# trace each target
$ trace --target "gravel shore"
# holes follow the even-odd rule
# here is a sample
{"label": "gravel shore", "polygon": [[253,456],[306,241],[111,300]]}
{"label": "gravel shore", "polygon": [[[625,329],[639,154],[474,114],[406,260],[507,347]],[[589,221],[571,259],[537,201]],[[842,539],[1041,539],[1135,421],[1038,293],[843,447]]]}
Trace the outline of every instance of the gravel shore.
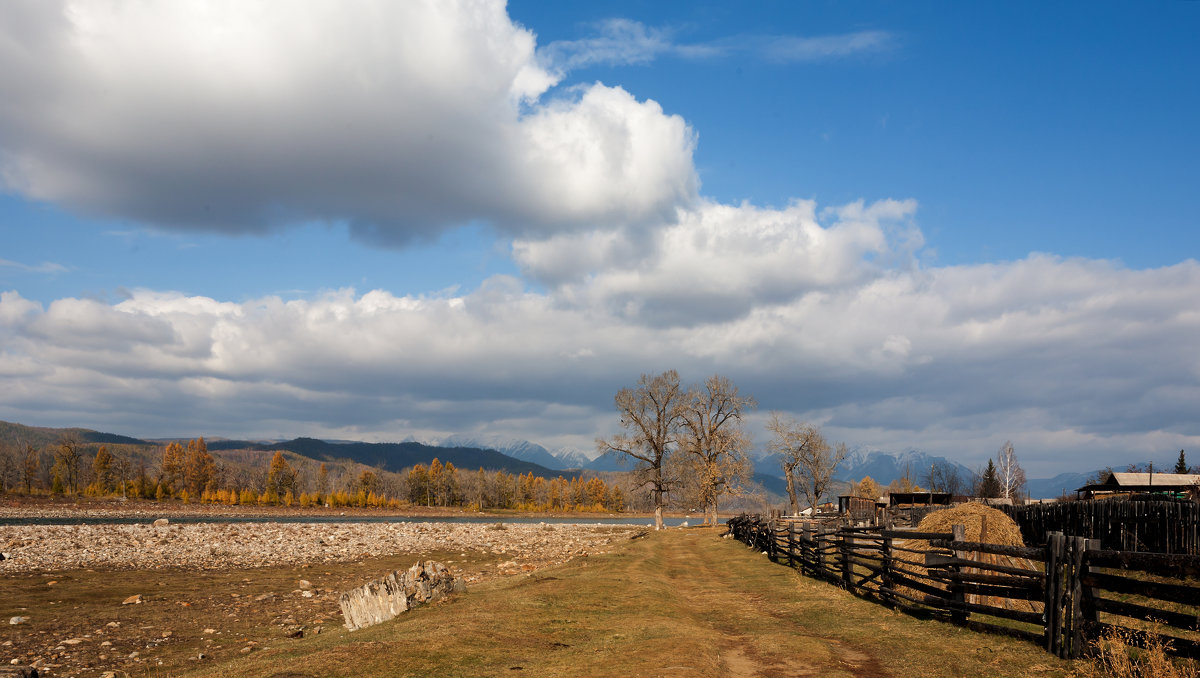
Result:
{"label": "gravel shore", "polygon": [[398,553],[422,553],[436,551],[482,551],[505,556],[514,569],[542,566],[603,550],[614,541],[626,539],[645,528],[625,525],[541,524],[505,524],[498,530],[496,524],[406,523],[296,523],[172,524],[156,527],[148,523],[135,525],[42,525],[0,526],[0,550],[6,558],[0,562],[0,573],[94,569],[160,569],[173,568],[209,570],[311,563],[345,562]]}

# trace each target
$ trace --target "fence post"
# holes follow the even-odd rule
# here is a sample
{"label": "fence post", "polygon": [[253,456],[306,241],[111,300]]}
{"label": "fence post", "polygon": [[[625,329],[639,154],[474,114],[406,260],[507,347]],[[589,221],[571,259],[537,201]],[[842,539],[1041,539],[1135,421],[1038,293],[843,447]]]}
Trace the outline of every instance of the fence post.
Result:
{"label": "fence post", "polygon": [[893,585],[891,576],[892,560],[892,537],[884,537],[882,544],[881,552],[882,560],[882,570],[880,578],[881,596],[884,603],[890,607],[895,607],[896,603],[894,596],[892,595]]}
{"label": "fence post", "polygon": [[824,577],[826,574],[826,563],[825,561],[826,553],[824,548],[825,534],[818,526],[814,540],[814,547],[816,558],[817,571],[820,576]]}
{"label": "fence post", "polygon": [[841,539],[842,583],[843,587],[849,591],[853,591],[853,567],[850,556],[853,543],[852,532],[837,532]]}
{"label": "fence post", "polygon": [[814,547],[816,543],[816,534],[812,528],[812,523],[804,523],[804,543],[800,550],[800,571],[808,570],[808,575],[812,577],[812,572],[816,572],[817,553]]}
{"label": "fence post", "polygon": [[1069,588],[1070,602],[1070,612],[1069,621],[1071,632],[1070,645],[1068,657],[1073,659],[1083,656],[1084,630],[1084,595],[1082,577],[1086,567],[1084,559],[1088,541],[1085,537],[1071,537],[1070,584]]}
{"label": "fence post", "polygon": [[795,547],[795,523],[789,520],[788,527],[787,545],[788,565],[791,569],[795,567],[795,555],[794,551]]}
{"label": "fence post", "polygon": [[1062,620],[1061,610],[1063,582],[1063,562],[1065,538],[1061,532],[1053,532],[1048,535],[1046,549],[1046,584],[1044,605],[1045,631],[1045,647],[1048,652],[1061,656]]}
{"label": "fence post", "polygon": [[[951,598],[955,603],[965,605],[966,599],[963,582],[959,580],[950,583]],[[960,608],[951,611],[951,621],[958,625],[966,625],[969,613]],[[965,540],[965,527],[961,525],[951,525],[953,541],[960,542]],[[954,549],[953,554],[955,558],[965,558],[966,552]],[[954,565],[949,569],[953,572],[962,572],[962,566]]]}
{"label": "fence post", "polygon": [[[1100,596],[1098,588],[1084,585],[1082,589],[1081,609],[1087,633],[1094,632],[1100,620],[1099,613],[1095,601]],[[1100,539],[1087,539],[1084,548],[1085,552],[1080,578],[1091,573],[1091,567],[1086,552],[1099,550],[1102,548]]]}

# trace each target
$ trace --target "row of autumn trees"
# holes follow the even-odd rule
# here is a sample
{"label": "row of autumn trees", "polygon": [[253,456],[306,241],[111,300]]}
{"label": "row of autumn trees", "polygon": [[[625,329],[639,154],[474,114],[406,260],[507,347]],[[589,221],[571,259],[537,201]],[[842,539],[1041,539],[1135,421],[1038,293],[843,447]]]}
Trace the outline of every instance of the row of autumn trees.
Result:
{"label": "row of autumn trees", "polygon": [[[92,457],[75,438],[65,437],[48,451],[24,444],[17,455],[9,448],[0,449],[0,493],[22,488],[27,495],[41,490],[49,493],[95,496],[119,496],[160,500],[177,499],[202,503],[397,508],[408,505],[539,510],[620,511],[626,507],[624,490],[597,477],[548,478],[502,471],[461,471],[452,464],[433,459],[429,465],[417,464],[399,475],[365,467],[353,473],[334,471],[322,462],[313,474],[290,463],[282,451],[275,451],[265,472],[233,471],[213,457],[202,437],[186,443],[172,442],[162,448],[160,463],[149,468],[143,460],[135,466],[127,456],[111,453],[106,445],[100,445]],[[310,464],[309,460],[297,460],[297,464]]]}
{"label": "row of autumn trees", "polygon": [[[752,397],[742,395],[729,378],[714,374],[699,385],[683,386],[675,369],[656,375],[643,374],[634,388],[621,389],[614,398],[624,432],[596,442],[600,452],[616,452],[635,462],[634,473],[640,484],[649,488],[653,498],[656,528],[662,528],[662,512],[672,492],[687,492],[705,512],[705,522],[716,523],[719,500],[724,496],[746,493],[754,472],[748,453],[753,441],[743,428],[744,416],[757,405]],[[845,443],[831,446],[816,427],[773,412],[767,429],[773,434],[769,449],[780,456],[792,509],[797,512],[800,492],[814,507],[833,482],[833,475],[847,451]]]}

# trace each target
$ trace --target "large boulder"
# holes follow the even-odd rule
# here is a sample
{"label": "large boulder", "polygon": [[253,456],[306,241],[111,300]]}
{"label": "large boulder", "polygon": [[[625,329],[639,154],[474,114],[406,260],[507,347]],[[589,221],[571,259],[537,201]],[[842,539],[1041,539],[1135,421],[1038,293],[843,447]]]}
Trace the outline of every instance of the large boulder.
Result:
{"label": "large boulder", "polygon": [[342,594],[339,600],[346,627],[352,631],[389,620],[413,607],[443,599],[453,593],[465,591],[465,586],[461,578],[455,578],[443,564],[433,561],[419,561],[405,571],[395,571],[382,578],[370,582]]}

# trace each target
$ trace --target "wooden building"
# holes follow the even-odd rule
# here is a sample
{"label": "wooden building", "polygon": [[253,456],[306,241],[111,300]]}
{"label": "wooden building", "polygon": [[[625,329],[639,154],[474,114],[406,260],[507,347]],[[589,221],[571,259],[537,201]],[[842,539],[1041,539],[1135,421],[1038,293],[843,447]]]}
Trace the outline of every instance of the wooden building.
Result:
{"label": "wooden building", "polygon": [[1099,499],[1140,494],[1160,494],[1175,498],[1184,498],[1195,496],[1200,486],[1200,474],[1151,473],[1111,472],[1101,483],[1082,486],[1075,491],[1080,499]]}

